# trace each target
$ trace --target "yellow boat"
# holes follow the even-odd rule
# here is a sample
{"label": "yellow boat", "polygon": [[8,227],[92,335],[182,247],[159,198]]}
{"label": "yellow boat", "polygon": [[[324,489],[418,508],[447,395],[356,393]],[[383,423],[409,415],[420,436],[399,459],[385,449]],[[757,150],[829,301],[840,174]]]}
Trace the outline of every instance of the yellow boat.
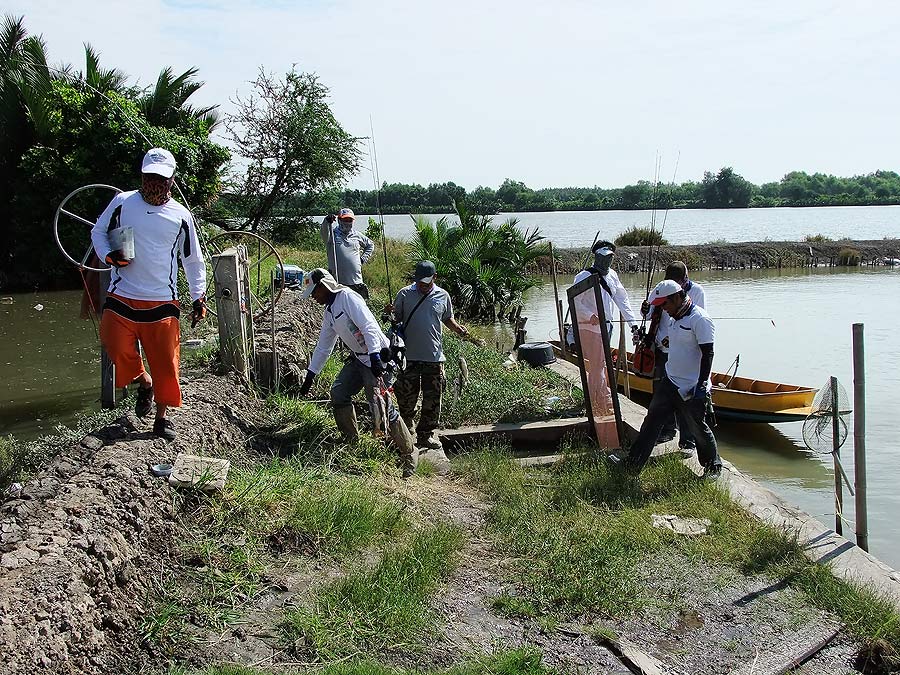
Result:
{"label": "yellow boat", "polygon": [[[803,421],[810,413],[813,400],[818,390],[814,388],[766,381],[713,372],[711,376],[712,385],[712,398],[717,417],[724,420],[748,422],[771,422]],[[629,371],[629,383],[631,390],[650,395],[653,390],[653,379],[636,373],[631,368],[632,355],[629,351],[628,355]],[[624,388],[625,373],[618,369],[618,382],[620,390]],[[553,341],[554,350],[558,358],[562,356],[558,341]],[[577,364],[577,358],[567,353],[567,360]],[[618,350],[612,349],[613,361],[618,358]]]}

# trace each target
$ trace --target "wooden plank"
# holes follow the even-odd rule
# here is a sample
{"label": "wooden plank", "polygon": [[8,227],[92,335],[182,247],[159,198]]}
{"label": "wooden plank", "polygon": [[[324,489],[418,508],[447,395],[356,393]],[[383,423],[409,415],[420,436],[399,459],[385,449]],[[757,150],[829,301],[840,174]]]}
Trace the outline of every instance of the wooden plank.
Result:
{"label": "wooden plank", "polygon": [[731,671],[730,675],[782,675],[799,666],[820,651],[832,641],[840,631],[842,627],[837,624],[818,624],[805,627],[791,639],[780,641],[775,648],[771,648],[767,651],[758,653],[757,657],[735,670]]}
{"label": "wooden plank", "polygon": [[590,433],[590,427],[586,417],[578,417],[523,423],[499,423],[492,425],[482,425],[440,430],[436,432],[445,447],[457,451],[480,440],[503,439],[518,444],[557,444],[566,435],[574,433]]}
{"label": "wooden plank", "polygon": [[597,639],[606,646],[636,675],[666,675],[670,672],[663,663],[651,655],[640,650],[636,645],[621,637],[601,636],[597,635]]}

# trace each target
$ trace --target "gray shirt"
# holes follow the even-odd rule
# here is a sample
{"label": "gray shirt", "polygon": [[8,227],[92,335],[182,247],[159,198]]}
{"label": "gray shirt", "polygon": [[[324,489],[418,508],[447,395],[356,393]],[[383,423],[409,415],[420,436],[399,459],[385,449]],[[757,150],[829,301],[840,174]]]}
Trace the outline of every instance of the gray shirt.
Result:
{"label": "gray shirt", "polygon": [[408,361],[439,362],[445,361],[442,346],[442,332],[443,322],[454,317],[450,295],[446,291],[435,284],[430,293],[413,313],[413,310],[423,297],[414,283],[399,291],[396,298],[394,312],[396,319],[404,323],[405,329],[404,338],[406,345],[406,357]]}
{"label": "gray shirt", "polygon": [[[372,256],[375,248],[373,241],[361,233],[353,229],[345,236],[336,220],[331,226],[324,218],[319,230],[327,252],[329,270],[339,283],[345,285],[363,284],[363,279],[361,271],[362,264],[367,263]],[[335,264],[335,252],[338,258]]]}

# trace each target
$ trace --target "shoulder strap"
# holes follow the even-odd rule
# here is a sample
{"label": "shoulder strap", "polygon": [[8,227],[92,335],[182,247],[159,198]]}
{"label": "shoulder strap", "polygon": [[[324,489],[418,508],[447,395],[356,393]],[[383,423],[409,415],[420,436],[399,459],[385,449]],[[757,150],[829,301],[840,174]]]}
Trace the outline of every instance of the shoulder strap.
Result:
{"label": "shoulder strap", "polygon": [[433,287],[432,290],[427,294],[420,298],[418,302],[414,307],[408,317],[402,322],[406,325],[408,325],[412,317],[421,304],[435,291]]}

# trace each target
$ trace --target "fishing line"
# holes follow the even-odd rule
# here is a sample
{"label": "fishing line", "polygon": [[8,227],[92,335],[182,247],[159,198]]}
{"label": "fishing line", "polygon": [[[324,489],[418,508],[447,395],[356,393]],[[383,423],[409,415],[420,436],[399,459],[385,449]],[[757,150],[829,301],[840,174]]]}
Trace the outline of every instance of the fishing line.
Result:
{"label": "fishing line", "polygon": [[373,179],[375,182],[376,206],[380,221],[383,254],[386,273],[386,279],[388,287],[388,299],[390,303],[393,299],[393,295],[386,247],[386,236],[384,219],[380,203],[380,178],[378,170],[377,154],[372,116],[370,115],[370,134],[371,151],[370,158],[373,162]]}

